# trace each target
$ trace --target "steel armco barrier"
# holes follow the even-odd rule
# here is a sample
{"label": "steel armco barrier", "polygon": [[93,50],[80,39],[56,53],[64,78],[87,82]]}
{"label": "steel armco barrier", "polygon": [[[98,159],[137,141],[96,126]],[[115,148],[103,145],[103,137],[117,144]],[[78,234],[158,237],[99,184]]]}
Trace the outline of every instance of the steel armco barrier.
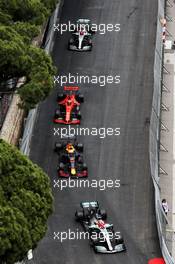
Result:
{"label": "steel armco barrier", "polygon": [[157,25],[156,46],[155,50],[154,71],[154,90],[153,95],[152,110],[150,124],[150,138],[149,142],[150,160],[151,176],[152,176],[155,192],[155,206],[157,226],[158,233],[162,254],[165,260],[166,264],[174,264],[175,262],[172,257],[170,251],[166,242],[166,234],[165,229],[166,231],[167,220],[162,208],[161,200],[160,196],[159,179],[159,153],[160,131],[160,120],[161,92],[162,86],[161,82],[162,78],[163,54],[163,49],[162,26],[162,20],[165,16],[165,0],[158,0],[158,10]]}
{"label": "steel armco barrier", "polygon": [[[26,120],[23,136],[20,143],[20,149],[22,153],[28,156],[29,156],[30,152],[30,143],[31,139],[37,112],[37,107],[34,109],[30,110]],[[58,14],[63,4],[63,0],[62,1],[60,0],[55,10],[52,14],[50,18],[48,27],[47,31],[47,35],[45,43],[44,48],[47,53],[50,53],[51,49],[51,44],[53,41],[54,34],[53,25],[57,23],[58,18]]]}

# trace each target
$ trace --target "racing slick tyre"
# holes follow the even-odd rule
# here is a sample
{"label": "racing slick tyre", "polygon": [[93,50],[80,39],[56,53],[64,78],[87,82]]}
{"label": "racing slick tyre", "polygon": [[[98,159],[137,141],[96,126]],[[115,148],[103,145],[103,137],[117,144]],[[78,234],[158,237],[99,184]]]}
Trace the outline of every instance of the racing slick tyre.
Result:
{"label": "racing slick tyre", "polygon": [[74,44],[73,40],[71,43],[71,40],[70,40],[67,46],[68,51],[69,50],[73,50],[69,47]]}
{"label": "racing slick tyre", "polygon": [[87,170],[88,169],[86,163],[83,163],[83,167],[82,165],[83,169],[83,170]]}
{"label": "racing slick tyre", "polygon": [[82,155],[78,155],[77,161],[79,166],[81,167],[79,168],[82,168],[83,162],[83,156]]}
{"label": "racing slick tyre", "polygon": [[89,230],[90,238],[90,243],[92,247],[94,247],[99,244],[99,242],[98,233],[93,232],[95,231]]}
{"label": "racing slick tyre", "polygon": [[81,112],[79,110],[77,114],[77,119],[81,120]]}
{"label": "racing slick tyre", "polygon": [[75,213],[75,217],[76,221],[80,221],[83,220],[84,216],[82,211],[76,211]]}
{"label": "racing slick tyre", "polygon": [[91,28],[90,27],[89,33],[93,35],[94,34],[97,32]]}
{"label": "racing slick tyre", "polygon": [[89,49],[89,51],[92,51],[92,44]]}
{"label": "racing slick tyre", "polygon": [[95,245],[93,247],[94,252],[97,254],[98,252]]}
{"label": "racing slick tyre", "polygon": [[76,106],[76,112],[79,112],[80,110],[80,106]]}
{"label": "racing slick tyre", "polygon": [[59,118],[62,117],[61,114],[60,110],[58,108],[55,112],[55,118]]}
{"label": "racing slick tyre", "polygon": [[57,152],[58,153],[61,149],[62,151],[63,145],[61,143],[57,142],[55,144],[55,149],[54,147],[55,152]]}
{"label": "racing slick tyre", "polygon": [[107,213],[104,209],[100,209],[100,213],[103,220],[106,220],[107,218]]}
{"label": "racing slick tyre", "polygon": [[64,170],[65,166],[64,163],[60,162],[59,166],[58,167],[58,171],[59,169]]}
{"label": "racing slick tyre", "polygon": [[69,45],[74,43],[74,40],[71,38],[69,41],[68,45],[69,43]]}
{"label": "racing slick tyre", "polygon": [[84,101],[84,95],[82,94],[78,94],[76,98],[79,103],[83,103]]}
{"label": "racing slick tyre", "polygon": [[59,102],[61,101],[65,98],[65,94],[64,93],[60,93],[59,95],[58,93],[57,100]]}
{"label": "racing slick tyre", "polygon": [[122,237],[121,235],[120,237],[116,237],[115,240],[117,244],[123,244],[124,242],[123,238]]}
{"label": "racing slick tyre", "polygon": [[77,151],[82,152],[83,152],[84,148],[83,144],[81,143],[77,143],[76,147]]}

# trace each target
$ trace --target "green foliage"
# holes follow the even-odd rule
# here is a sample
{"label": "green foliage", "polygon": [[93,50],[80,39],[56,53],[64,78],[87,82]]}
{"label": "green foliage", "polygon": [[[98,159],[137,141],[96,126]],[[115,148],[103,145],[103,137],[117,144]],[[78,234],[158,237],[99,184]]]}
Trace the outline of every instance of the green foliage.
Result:
{"label": "green foliage", "polygon": [[54,11],[55,7],[58,2],[58,0],[41,0],[41,1],[47,9],[52,11],[53,9]]}
{"label": "green foliage", "polygon": [[51,58],[45,52],[45,51],[38,48],[35,48],[31,45],[27,53],[28,57],[28,61],[27,65],[26,70],[27,81],[26,81],[25,85],[21,86],[18,92],[22,100],[22,104],[21,107],[26,109],[27,110],[28,110],[35,107],[38,102],[44,100],[48,95],[52,89],[54,85],[53,79],[52,75],[53,76],[56,70],[53,66]]}
{"label": "green foliage", "polygon": [[12,17],[9,15],[5,13],[1,10],[0,11],[0,24],[4,24],[8,25],[12,23]]}
{"label": "green foliage", "polygon": [[41,49],[31,46],[31,40],[40,33],[40,25],[44,22],[46,22],[48,17],[54,9],[57,2],[57,0],[0,0],[0,54],[1,58],[0,63],[0,70],[1,74],[0,76],[1,90],[2,90],[5,82],[11,78],[19,78],[25,76],[27,80],[24,86],[20,88],[18,92],[22,100],[21,107],[22,107],[28,110],[36,106],[37,103],[46,98],[53,87],[53,75],[55,72],[51,58]]}
{"label": "green foliage", "polygon": [[37,243],[45,234],[47,227],[46,223],[48,218],[52,211],[52,197],[49,180],[48,176],[36,165],[32,163],[29,159],[22,154],[14,147],[13,147],[1,140],[0,141],[0,202],[0,259],[8,264],[12,264],[17,261],[21,260],[25,257],[28,250],[36,247]]}
{"label": "green foliage", "polygon": [[55,75],[55,69],[53,66],[52,60],[50,56],[47,55],[45,51],[41,49],[36,47],[30,46],[27,52],[27,53],[29,57],[28,71],[28,75],[31,74],[30,77],[30,78],[34,77],[31,75],[38,73],[39,69],[41,69],[43,68],[47,70],[49,74],[53,75],[54,73]]}
{"label": "green foliage", "polygon": [[22,37],[24,42],[28,44],[30,44],[33,38],[37,36],[40,32],[39,27],[33,24],[31,24],[27,22],[15,22],[17,23],[13,24],[13,30],[14,28],[16,32]]}
{"label": "green foliage", "polygon": [[38,25],[43,23],[45,18],[49,13],[48,11],[42,2],[43,1],[37,0],[1,0],[0,3],[0,10],[1,10],[5,13],[9,14],[12,18],[15,23],[17,21],[26,22],[24,21],[28,22],[38,24]]}
{"label": "green foliage", "polygon": [[25,60],[25,55],[26,47],[20,35],[10,26],[8,26],[0,25],[0,58],[1,56],[0,65],[0,72],[1,70],[0,80],[1,82],[15,76],[18,77],[23,76],[25,72],[24,70]]}

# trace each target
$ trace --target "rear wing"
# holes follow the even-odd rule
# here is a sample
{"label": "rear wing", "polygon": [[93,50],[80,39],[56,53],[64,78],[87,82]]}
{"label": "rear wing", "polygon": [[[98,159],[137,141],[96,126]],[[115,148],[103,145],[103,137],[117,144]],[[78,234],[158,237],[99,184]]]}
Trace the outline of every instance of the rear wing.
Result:
{"label": "rear wing", "polygon": [[61,140],[76,140],[77,138],[78,137],[74,134],[64,134],[63,136],[62,134]]}
{"label": "rear wing", "polygon": [[91,208],[89,207],[94,208],[98,208],[99,206],[99,205],[98,201],[93,201],[91,202],[81,202],[80,205],[82,208]]}
{"label": "rear wing", "polygon": [[75,22],[78,23],[86,23],[86,24],[90,23],[90,19],[79,19]]}
{"label": "rear wing", "polygon": [[67,91],[78,91],[79,89],[79,87],[77,86],[64,86],[64,90]]}

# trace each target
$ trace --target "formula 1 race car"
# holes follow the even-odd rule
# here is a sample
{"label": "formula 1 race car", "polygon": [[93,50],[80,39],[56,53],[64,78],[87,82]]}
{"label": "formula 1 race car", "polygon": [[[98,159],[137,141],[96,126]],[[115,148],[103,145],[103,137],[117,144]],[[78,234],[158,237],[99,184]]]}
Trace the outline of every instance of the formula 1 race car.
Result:
{"label": "formula 1 race car", "polygon": [[96,253],[116,253],[125,251],[126,249],[123,239],[120,234],[119,232],[114,233],[113,225],[105,222],[107,215],[106,211],[99,208],[99,204],[96,200],[92,202],[81,202],[80,204],[81,210],[75,212],[75,216],[76,220],[80,222],[83,226],[86,232],[88,232],[90,236],[89,236],[91,244],[91,245]]}
{"label": "formula 1 race car", "polygon": [[55,123],[66,124],[80,124],[81,116],[80,108],[80,104],[84,102],[84,96],[76,91],[80,90],[79,89],[79,87],[64,86],[64,93],[58,94],[58,100],[59,108],[55,111],[54,120]]}
{"label": "formula 1 race car", "polygon": [[95,32],[92,30],[91,23],[89,19],[78,19],[76,23],[76,27],[68,44],[68,48],[69,50],[78,51],[91,51],[92,49],[92,37]]}
{"label": "formula 1 race car", "polygon": [[76,177],[78,178],[83,177],[87,177],[88,175],[88,170],[87,166],[84,162],[82,154],[83,152],[83,144],[79,143],[78,143],[74,140],[66,140],[68,141],[64,142],[55,143],[55,151],[59,156],[58,172],[58,176],[63,177]]}

